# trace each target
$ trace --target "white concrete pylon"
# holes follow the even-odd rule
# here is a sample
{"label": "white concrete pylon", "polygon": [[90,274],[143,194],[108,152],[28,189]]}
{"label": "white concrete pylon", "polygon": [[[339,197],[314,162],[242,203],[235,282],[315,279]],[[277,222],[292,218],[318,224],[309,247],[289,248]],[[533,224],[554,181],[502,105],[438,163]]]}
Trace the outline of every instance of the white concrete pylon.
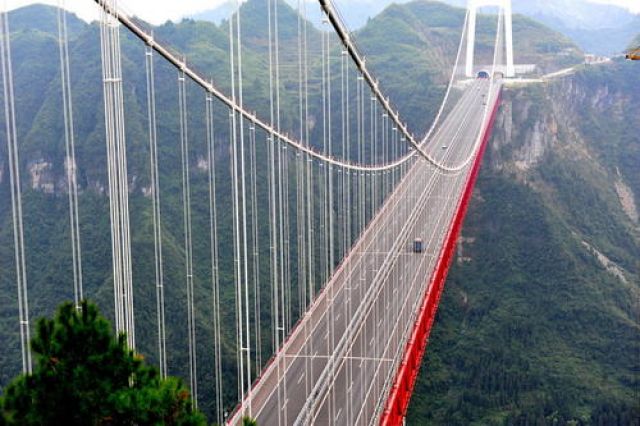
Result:
{"label": "white concrete pylon", "polygon": [[498,6],[503,8],[505,20],[505,36],[506,58],[507,59],[505,77],[515,77],[515,71],[513,53],[512,20],[512,13],[511,0],[469,0],[468,7],[470,11],[469,22],[467,29],[467,49],[466,68],[465,73],[467,77],[474,77],[474,57],[475,41],[477,9],[484,6]]}

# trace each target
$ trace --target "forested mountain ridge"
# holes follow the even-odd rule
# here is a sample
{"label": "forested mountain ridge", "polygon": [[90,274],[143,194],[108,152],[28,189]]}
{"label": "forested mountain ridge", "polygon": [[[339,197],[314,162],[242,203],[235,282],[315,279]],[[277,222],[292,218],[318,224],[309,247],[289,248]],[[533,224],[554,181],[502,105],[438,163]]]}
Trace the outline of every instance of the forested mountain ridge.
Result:
{"label": "forested mountain ridge", "polygon": [[638,220],[640,189],[640,140],[635,123],[640,122],[640,95],[632,89],[640,83],[640,74],[637,64],[620,61],[584,70],[544,86],[505,89],[504,100],[483,165],[463,233],[458,260],[450,274],[411,407],[408,424],[562,424],[635,425],[640,419],[638,401],[640,350],[640,224]]}
{"label": "forested mountain ridge", "polygon": [[[57,302],[72,298],[68,224],[64,174],[64,146],[54,9],[34,6],[13,12],[10,18],[24,204],[30,303],[33,317],[51,313]],[[455,53],[464,16],[461,10],[431,2],[418,1],[402,6],[393,6],[371,21],[355,37],[385,90],[417,134],[427,128],[442,96]],[[88,25],[69,16],[73,92],[80,191],[80,216],[86,296],[97,301],[108,315],[113,308],[106,168],[98,24]],[[136,320],[140,352],[155,363],[155,310],[150,202],[148,198],[149,172],[143,47],[123,31],[122,38],[127,141],[129,149],[134,265]],[[167,296],[168,339],[171,343],[169,373],[187,377],[184,270],[181,226],[177,71],[159,62],[156,71],[164,238]],[[0,358],[0,385],[7,382],[19,369],[16,291],[13,277],[11,224],[6,149],[3,133],[0,138],[0,339],[4,344]],[[185,54],[189,62],[229,93],[228,27],[187,20],[178,24],[170,23],[154,28],[155,37]],[[243,28],[257,28],[244,38],[245,104],[268,117],[268,91],[264,1],[253,0],[243,6]],[[540,62],[548,72],[581,61],[580,51],[561,36],[527,19],[514,20],[516,60]],[[205,103],[193,86],[188,86],[188,98],[194,112],[189,117],[195,214],[206,212],[206,152],[200,115]],[[208,335],[210,306],[206,233],[196,232],[195,247],[197,318],[200,336]],[[615,224],[615,233],[591,237],[590,215],[583,211],[582,225],[573,231],[593,247],[620,264],[626,277],[634,271],[620,247],[634,247]],[[497,179],[481,179],[478,193],[501,193],[507,184],[514,188],[509,197],[516,201],[529,175],[523,172]],[[281,36],[290,43],[281,46],[284,65],[296,58],[295,33],[297,26],[292,10],[282,4]],[[226,403],[234,404],[234,331],[231,325],[224,332]],[[533,124],[545,98],[538,91],[523,91],[506,97],[515,109],[526,107]],[[496,161],[496,170],[508,169],[513,162],[507,153],[523,141],[519,136],[504,137],[495,141],[500,151],[488,153],[487,161]],[[222,265],[223,302],[228,308],[223,314],[225,324],[233,324],[233,276],[229,265]],[[482,17],[479,22],[479,58],[488,56],[496,18]],[[512,245],[530,243],[519,231],[522,218],[507,210],[502,217]],[[316,30],[309,28],[311,75],[319,76],[320,36]],[[283,97],[283,128],[296,129],[294,101]],[[522,135],[533,135],[529,121],[516,118],[510,123],[505,118],[498,128],[522,129]],[[452,307],[445,295],[443,321],[434,331],[466,330],[444,316]],[[212,365],[210,341],[203,338],[197,345],[201,364]],[[217,170],[222,200],[228,200],[228,167]],[[488,345],[481,334],[468,338],[458,335],[450,347],[455,349],[479,340]],[[634,191],[632,161],[628,167],[620,165],[621,180]],[[295,91],[295,72],[283,73],[282,91]],[[533,197],[521,199],[518,212],[528,212],[538,205]],[[211,388],[208,368],[199,370],[203,395]],[[582,84],[582,101],[572,108],[590,105],[589,81]],[[481,405],[462,406],[473,413],[462,419],[481,419]],[[513,323],[511,313],[520,301],[504,309],[501,325]],[[619,161],[634,159],[632,151],[609,160],[607,172]],[[221,209],[220,227],[231,229],[228,209]],[[565,245],[566,232],[561,234],[549,257]],[[476,277],[475,272],[453,271],[453,290],[462,273]],[[320,120],[320,106],[310,105],[312,118]],[[438,378],[438,370],[423,369],[429,380]],[[491,241],[483,252],[491,253],[490,247],[513,247]],[[432,397],[431,391],[419,390],[415,398]],[[543,152],[553,157],[557,145],[549,145]],[[317,140],[321,125],[312,128],[312,142]],[[196,219],[194,229],[204,229],[208,223]],[[620,401],[624,401],[625,387],[616,386]],[[507,282],[503,275],[493,274],[492,282]],[[512,359],[527,359],[523,347]],[[537,220],[531,223],[531,233],[539,233]],[[230,249],[229,238],[221,240],[222,249]],[[585,255],[599,275],[598,262]],[[601,88],[599,98],[606,104],[609,98]],[[536,379],[548,384],[549,377],[541,373]],[[220,107],[217,124],[226,119]],[[535,271],[545,270],[547,263],[540,262]],[[487,232],[502,224],[487,223]],[[221,144],[219,154],[223,156],[229,147]],[[563,108],[558,107],[555,118],[563,117]],[[491,256],[482,265],[494,265]],[[218,137],[225,138],[224,123]],[[438,410],[428,408],[438,420]],[[622,96],[617,102],[627,106]],[[472,212],[470,226],[477,215]],[[581,74],[586,80],[593,74]]]}
{"label": "forested mountain ridge", "polygon": [[[521,14],[569,37],[583,50],[589,53],[601,55],[619,54],[637,31],[640,20],[640,15],[613,4],[602,4],[596,1],[582,0],[514,0],[512,4],[514,13]],[[343,0],[335,3],[350,28],[358,30],[393,3],[407,3],[407,1]],[[232,14],[233,1],[228,1],[213,10],[194,15],[194,18],[218,22]],[[312,16],[312,21],[318,25],[321,20],[318,8],[307,6],[308,13]],[[465,7],[468,0],[445,0],[445,3],[459,7]],[[292,5],[295,0],[288,0]]]}

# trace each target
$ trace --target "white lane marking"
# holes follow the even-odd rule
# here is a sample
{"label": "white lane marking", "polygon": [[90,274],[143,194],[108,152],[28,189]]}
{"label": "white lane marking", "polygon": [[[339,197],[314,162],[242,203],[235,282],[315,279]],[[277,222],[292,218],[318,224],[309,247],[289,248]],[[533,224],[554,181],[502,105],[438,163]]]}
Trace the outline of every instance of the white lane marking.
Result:
{"label": "white lane marking", "polygon": [[[390,362],[394,359],[386,358],[373,357],[351,356],[339,358],[345,360],[357,361],[364,362],[362,361],[383,362]],[[289,359],[293,359],[297,358],[302,359],[306,358],[311,359],[309,358],[324,359],[329,359],[332,357],[328,355],[324,355],[313,357],[315,356],[297,355],[287,355],[286,358]]]}

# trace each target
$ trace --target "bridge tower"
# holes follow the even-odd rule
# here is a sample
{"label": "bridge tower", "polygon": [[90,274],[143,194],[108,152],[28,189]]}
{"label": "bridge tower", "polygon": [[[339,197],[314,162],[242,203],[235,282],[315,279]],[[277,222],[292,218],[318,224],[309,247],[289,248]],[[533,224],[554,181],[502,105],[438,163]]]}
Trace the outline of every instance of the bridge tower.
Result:
{"label": "bridge tower", "polygon": [[512,13],[511,0],[469,0],[468,7],[470,11],[467,38],[466,77],[473,77],[475,40],[476,26],[477,9],[484,6],[498,6],[503,8],[504,12],[505,45],[506,49],[506,68],[505,77],[515,77],[515,72],[513,54],[512,19]]}

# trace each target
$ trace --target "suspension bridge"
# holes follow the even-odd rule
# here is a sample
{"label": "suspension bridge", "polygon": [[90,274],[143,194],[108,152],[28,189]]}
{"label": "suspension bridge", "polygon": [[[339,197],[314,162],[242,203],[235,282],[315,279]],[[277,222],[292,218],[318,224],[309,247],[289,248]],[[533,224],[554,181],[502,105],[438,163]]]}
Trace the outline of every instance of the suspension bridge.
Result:
{"label": "suspension bridge", "polygon": [[[210,73],[155,35],[152,27],[127,12],[123,0],[97,0],[93,3],[100,16],[98,52],[101,75],[93,84],[101,86],[103,123],[95,134],[103,149],[108,205],[113,317],[116,329],[127,334],[128,344],[157,363],[162,375],[180,373],[189,384],[195,405],[206,406],[217,423],[240,424],[245,415],[264,425],[313,424],[402,424],[499,103],[503,78],[514,76],[510,0],[471,1],[465,17],[441,103],[422,138],[413,133],[369,68],[361,50],[331,1],[297,2],[295,32],[284,44],[281,32],[283,2],[255,0],[265,6],[263,60],[259,76],[247,74],[248,40],[255,28],[244,28],[241,3],[227,22],[224,44],[213,40],[227,62],[224,76]],[[13,259],[18,308],[15,321],[23,372],[32,371],[29,343],[32,317],[22,194],[25,190],[19,126],[20,91],[14,90],[10,13],[4,9],[0,23],[7,178],[3,184],[10,187]],[[64,155],[64,175],[69,237],[55,249],[70,251],[74,303],[91,296],[83,267],[92,261],[86,252],[81,215],[83,194],[91,190],[77,177],[84,166],[76,152],[79,113],[74,108],[74,70],[64,2],[60,0],[56,23],[59,65],[58,88]],[[132,102],[126,101],[137,88],[144,92],[145,160],[148,185],[136,191],[131,152]],[[498,6],[492,63],[477,77],[474,70],[476,8],[488,5]],[[132,239],[143,232],[134,226],[141,204],[149,220],[151,252],[137,253]],[[134,277],[142,255],[153,270],[154,287],[142,290]],[[318,31],[307,19],[307,7],[321,9],[323,20]],[[139,313],[140,296],[155,301],[155,312]],[[264,99],[250,92],[254,78],[266,83]],[[163,174],[175,171],[179,183],[170,194]],[[172,122],[157,104],[174,102]],[[173,196],[181,207],[172,213],[162,201]],[[170,318],[169,306],[184,305],[184,313]],[[177,261],[168,266],[168,242]],[[177,286],[183,289],[180,300],[171,300]],[[128,56],[123,60],[122,36],[126,38]],[[183,335],[178,345],[170,340],[176,333]],[[172,233],[181,237],[180,243],[167,237]],[[127,75],[126,61],[136,62]],[[246,101],[258,98],[260,106]],[[176,156],[163,155],[170,148]],[[158,83],[171,81],[171,88]]]}

